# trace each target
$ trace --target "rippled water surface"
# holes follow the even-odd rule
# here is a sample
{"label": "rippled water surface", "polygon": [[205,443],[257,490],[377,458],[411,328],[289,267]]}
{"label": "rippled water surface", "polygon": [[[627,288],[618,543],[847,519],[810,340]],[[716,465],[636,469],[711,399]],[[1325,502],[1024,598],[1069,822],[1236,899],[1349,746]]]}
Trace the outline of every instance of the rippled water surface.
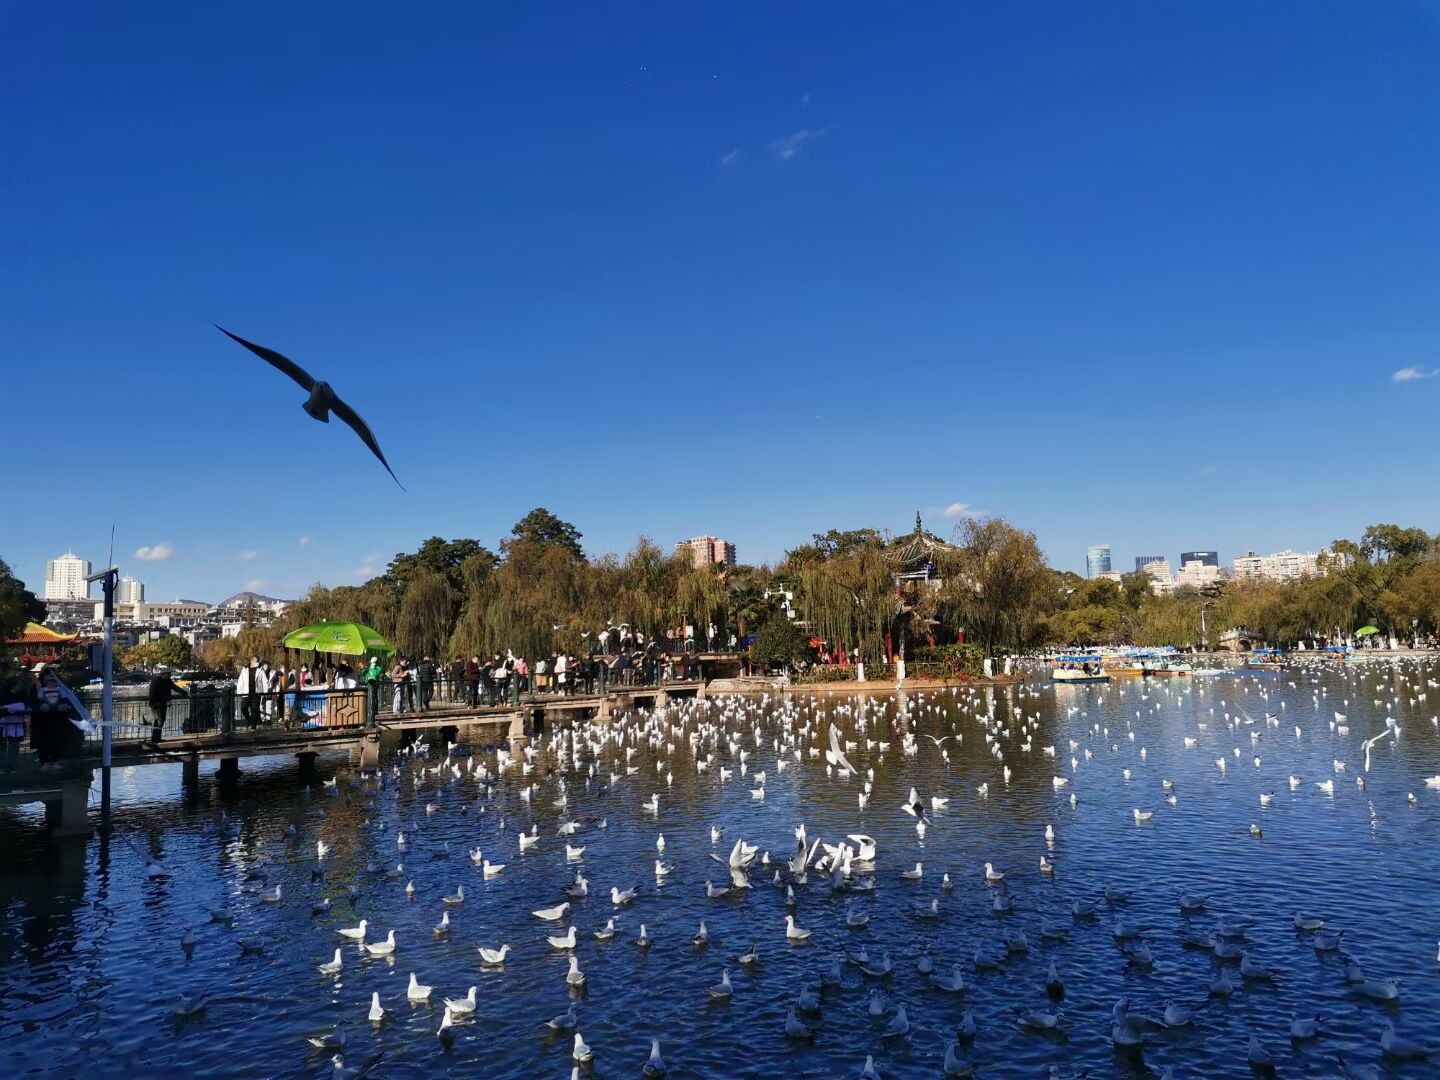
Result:
{"label": "rippled water surface", "polygon": [[[155,765],[119,772],[113,840],[47,845],[31,817],[0,818],[0,1071],[6,1074],[252,1076],[329,1075],[332,1063],[304,1037],[344,1023],[349,1067],[380,1057],[372,1076],[568,1076],[572,1038],[551,1036],[543,1024],[575,1001],[594,1076],[638,1076],[656,1036],[673,1077],[857,1076],[868,1054],[884,1076],[934,1076],[967,1008],[979,1029],[959,1050],[982,1077],[1042,1077],[1050,1065],[1100,1076],[1251,1076],[1246,1047],[1254,1034],[1283,1076],[1338,1075],[1336,1052],[1395,1076],[1435,1077],[1435,1064],[1382,1059],[1379,1021],[1440,1048],[1440,791],[1424,784],[1440,771],[1440,667],[1410,660],[1094,685],[918,692],[897,696],[712,699],[581,730],[578,768],[561,732],[536,741],[531,776],[512,765],[488,786],[471,769],[497,770],[495,749],[468,743],[450,760],[437,736],[426,759],[387,744],[378,785],[341,753],[320,758],[316,788],[303,790],[292,759],[253,760],[230,792],[207,772],[196,795],[182,796],[179,770]],[[814,841],[867,833],[879,843],[874,893],[841,896],[812,868],[794,911],[810,942],[786,943],[786,867],[800,822]],[[845,963],[842,987],[825,987],[813,1042],[786,1038],[785,1013],[845,950],[892,957],[893,974],[876,979]],[[1400,1002],[1378,1005],[1346,985],[1340,953],[1318,953],[1292,923],[1296,910],[1324,918],[1371,979],[1400,978]],[[1197,1008],[1194,1026],[1147,1034],[1141,1057],[1111,1047],[1111,1010],[1123,995],[1139,1013],[1158,1017],[1168,997]],[[573,910],[584,989],[566,988],[567,954],[551,948],[532,910],[560,903],[578,869],[591,891]],[[1274,980],[1241,980],[1237,968],[1183,942],[1221,918],[1249,921],[1246,949]],[[749,892],[709,900],[704,883],[726,881],[722,860],[739,837],[759,847]],[[1017,1026],[1015,1009],[1056,1007],[1043,988],[1052,959],[1065,984],[1061,1033],[1033,1034]],[[316,972],[362,916],[376,941],[395,929],[395,959],[371,959],[347,942],[338,978]],[[445,996],[460,997],[475,984],[480,1006],[448,1048],[436,1037]],[[911,787],[948,800],[922,838],[901,805]],[[959,995],[933,988],[915,966],[923,946],[940,972],[960,963],[968,989]],[[822,752],[831,722],[842,732],[860,777],[830,775]],[[1114,938],[1116,919],[1143,929],[1154,967],[1135,965]],[[994,970],[976,971],[975,950],[1004,954],[1003,936],[1022,930],[1030,946]],[[182,1021],[170,1015],[176,994],[207,993],[205,1010]],[[432,932],[457,885],[467,893],[446,939]],[[1313,1042],[1288,1037],[1293,1015],[1327,1017]],[[560,822],[593,817],[573,838],[584,858],[567,863]],[[477,945],[513,947],[504,968],[482,969]],[[430,1005],[406,1002],[409,973],[437,989]],[[1227,998],[1208,994],[1222,965],[1243,985]],[[1175,900],[1181,891],[1208,898],[1207,911],[1182,917]],[[506,869],[487,881],[467,855],[473,846]],[[1375,744],[1368,774],[1361,743],[1382,732],[1389,716],[1402,731]],[[715,1002],[707,991],[729,965],[734,998]],[[881,1034],[902,1003],[912,1026],[904,1037]],[[639,885],[638,899],[616,910],[609,889]],[[372,991],[389,1012],[382,1026],[366,1021]],[[866,1012],[875,988],[891,999],[885,1018]],[[1098,903],[1094,920],[1072,920],[1073,900]],[[614,914],[621,933],[605,944],[592,936]],[[674,872],[656,884],[656,838]],[[869,911],[868,928],[847,929],[846,910]],[[762,961],[752,969],[733,962],[754,943]],[[522,855],[517,834],[534,826],[540,841]],[[856,798],[873,769],[873,796],[863,812]],[[997,892],[1013,901],[1013,915],[991,913]],[[1041,920],[1069,928],[1061,939],[1042,936]],[[257,890],[280,884],[280,902],[261,903]],[[1003,884],[986,884],[985,862],[1006,872]],[[756,770],[766,773],[763,800],[751,796]],[[365,870],[404,862],[398,878]],[[187,927],[197,939],[188,959],[180,944]],[[703,918],[709,947],[690,943]],[[1105,881],[1129,902],[1106,903]],[[938,920],[914,911],[938,899]],[[635,945],[642,922],[654,945]],[[920,861],[920,881],[899,877]],[[152,858],[169,876],[146,876]],[[658,791],[658,815],[641,808]]]}

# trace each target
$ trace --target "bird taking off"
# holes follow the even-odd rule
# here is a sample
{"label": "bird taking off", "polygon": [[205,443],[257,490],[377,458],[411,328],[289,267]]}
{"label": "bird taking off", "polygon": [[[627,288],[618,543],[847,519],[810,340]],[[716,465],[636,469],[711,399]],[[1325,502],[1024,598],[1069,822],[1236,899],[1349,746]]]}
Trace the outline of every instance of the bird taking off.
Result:
{"label": "bird taking off", "polygon": [[331,411],[355,432],[387,470],[400,488],[405,490],[396,477],[370,428],[361,416],[337,396],[329,384],[315,379],[290,359],[271,349],[248,341],[216,324],[217,329],[289,377],[309,393],[309,397],[302,407],[314,419],[328,424]]}

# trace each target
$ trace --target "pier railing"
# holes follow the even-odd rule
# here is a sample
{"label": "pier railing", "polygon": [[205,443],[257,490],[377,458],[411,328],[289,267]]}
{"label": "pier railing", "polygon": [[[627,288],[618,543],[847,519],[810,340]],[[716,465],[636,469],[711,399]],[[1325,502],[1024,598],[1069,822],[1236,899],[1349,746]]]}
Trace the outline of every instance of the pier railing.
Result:
{"label": "pier railing", "polygon": [[[188,735],[225,735],[257,729],[304,731],[363,729],[367,726],[368,696],[366,689],[309,688],[239,695],[232,688],[192,689],[186,696],[173,698],[164,713],[162,738],[176,738]],[[158,717],[144,696],[115,698],[112,709],[113,732],[116,740],[150,740]],[[102,704],[93,694],[82,699],[92,722],[92,729],[85,740],[97,742],[101,739]]]}

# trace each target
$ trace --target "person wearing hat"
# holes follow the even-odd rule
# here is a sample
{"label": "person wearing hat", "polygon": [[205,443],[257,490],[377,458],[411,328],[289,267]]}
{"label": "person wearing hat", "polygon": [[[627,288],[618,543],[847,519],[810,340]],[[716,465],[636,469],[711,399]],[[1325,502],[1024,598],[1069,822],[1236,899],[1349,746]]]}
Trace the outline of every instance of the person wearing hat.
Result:
{"label": "person wearing hat", "polygon": [[369,664],[363,673],[363,679],[369,691],[369,711],[371,718],[379,714],[381,685],[385,678],[385,670],[380,666],[377,656],[372,656],[369,660]]}

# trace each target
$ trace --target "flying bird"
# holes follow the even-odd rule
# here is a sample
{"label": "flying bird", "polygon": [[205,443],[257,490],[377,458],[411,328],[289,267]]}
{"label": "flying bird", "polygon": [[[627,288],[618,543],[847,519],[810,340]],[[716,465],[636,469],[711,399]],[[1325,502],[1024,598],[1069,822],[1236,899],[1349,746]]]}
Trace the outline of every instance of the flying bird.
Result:
{"label": "flying bird", "polygon": [[331,411],[355,432],[387,470],[400,488],[405,490],[395,475],[370,428],[363,418],[337,396],[329,384],[315,379],[302,368],[285,356],[269,348],[250,342],[216,324],[217,329],[289,377],[311,395],[302,407],[314,419],[328,424]]}

